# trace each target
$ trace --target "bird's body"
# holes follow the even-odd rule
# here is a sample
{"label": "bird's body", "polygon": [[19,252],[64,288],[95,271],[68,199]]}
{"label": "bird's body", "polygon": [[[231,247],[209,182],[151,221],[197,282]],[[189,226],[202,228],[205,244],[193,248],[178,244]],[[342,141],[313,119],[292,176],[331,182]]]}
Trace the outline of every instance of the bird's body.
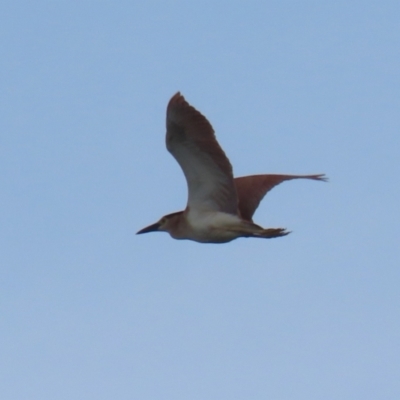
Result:
{"label": "bird's body", "polygon": [[280,228],[264,229],[250,221],[245,220],[237,215],[230,214],[216,211],[198,211],[190,212],[190,211],[180,216],[177,215],[171,220],[178,223],[178,229],[174,229],[168,230],[173,238],[178,239],[186,239],[196,241],[202,243],[225,243],[240,237],[262,237],[267,238],[272,237],[283,236],[289,233]]}
{"label": "bird's body", "polygon": [[203,243],[222,243],[230,241],[238,237],[238,233],[234,229],[239,227],[241,223],[241,219],[237,216],[231,214],[215,211],[189,211],[184,213],[184,218],[178,218],[182,225],[175,231],[171,233],[171,236],[176,239],[188,239]]}
{"label": "bird's body", "polygon": [[279,228],[265,229],[253,223],[252,217],[261,200],[270,189],[285,180],[300,179],[327,180],[322,174],[314,175],[257,175],[234,178],[231,164],[216,140],[213,129],[207,119],[199,112],[187,103],[181,94],[177,93],[171,99],[167,108],[167,124],[166,145],[168,150],[175,158],[183,170],[188,186],[188,202],[185,210],[163,216],[161,220],[139,231],[138,234],[156,231],[167,231],[174,239],[185,239],[205,243],[223,243],[231,241],[239,237],[249,237],[270,238],[284,236],[289,233],[285,229]]}

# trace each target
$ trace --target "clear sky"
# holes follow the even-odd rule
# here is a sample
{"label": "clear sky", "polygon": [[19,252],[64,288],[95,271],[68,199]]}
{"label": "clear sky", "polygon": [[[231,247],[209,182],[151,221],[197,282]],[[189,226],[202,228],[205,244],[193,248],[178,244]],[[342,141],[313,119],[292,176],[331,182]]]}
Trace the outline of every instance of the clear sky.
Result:
{"label": "clear sky", "polygon": [[[3,1],[0,5],[1,64],[0,69],[0,399],[4,400],[130,399],[212,400],[353,400],[400,399],[400,1],[112,1]],[[170,97],[178,90],[209,119],[238,176],[259,173],[327,173],[331,182],[296,181],[282,184],[269,193],[254,216],[257,223],[267,227],[285,227],[294,233],[274,240],[240,239],[224,245],[208,245],[174,240],[162,233],[135,236],[135,232],[164,215],[186,207],[186,183],[178,165],[165,148],[165,108]]]}

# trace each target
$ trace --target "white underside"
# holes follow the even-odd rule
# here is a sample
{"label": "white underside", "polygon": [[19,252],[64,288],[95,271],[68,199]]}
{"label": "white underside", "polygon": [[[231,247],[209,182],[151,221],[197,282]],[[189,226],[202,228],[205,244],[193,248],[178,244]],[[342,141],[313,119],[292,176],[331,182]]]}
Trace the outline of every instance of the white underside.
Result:
{"label": "white underside", "polygon": [[190,211],[187,215],[188,230],[186,235],[180,239],[187,239],[207,243],[221,243],[228,242],[242,236],[241,227],[243,227],[243,221],[237,216],[221,212],[209,211]]}

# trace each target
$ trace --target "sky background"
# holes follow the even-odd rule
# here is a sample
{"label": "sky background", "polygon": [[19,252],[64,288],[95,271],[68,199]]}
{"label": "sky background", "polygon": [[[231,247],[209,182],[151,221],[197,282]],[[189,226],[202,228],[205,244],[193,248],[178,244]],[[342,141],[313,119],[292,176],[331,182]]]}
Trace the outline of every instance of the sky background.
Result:
{"label": "sky background", "polygon": [[[2,1],[0,7],[0,392],[1,400],[127,399],[220,400],[270,399],[275,400],[400,399],[400,23],[399,1],[164,1]],[[296,181],[280,184],[263,200],[254,220],[265,227],[284,227],[294,232],[287,237],[271,240],[240,239],[224,245],[208,245],[174,240],[162,233],[135,236],[136,232],[167,214],[185,208],[187,191],[181,168],[165,148],[165,108],[170,97],[178,90],[209,119],[238,176],[259,173],[327,173],[331,182]]]}

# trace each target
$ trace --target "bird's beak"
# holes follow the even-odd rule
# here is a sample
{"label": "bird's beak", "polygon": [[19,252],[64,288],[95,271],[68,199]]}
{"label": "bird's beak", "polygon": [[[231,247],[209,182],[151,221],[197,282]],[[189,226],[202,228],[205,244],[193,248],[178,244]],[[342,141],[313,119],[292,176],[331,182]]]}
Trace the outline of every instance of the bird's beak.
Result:
{"label": "bird's beak", "polygon": [[158,222],[144,228],[137,232],[137,234],[149,233],[150,232],[158,231],[160,226],[159,222]]}

